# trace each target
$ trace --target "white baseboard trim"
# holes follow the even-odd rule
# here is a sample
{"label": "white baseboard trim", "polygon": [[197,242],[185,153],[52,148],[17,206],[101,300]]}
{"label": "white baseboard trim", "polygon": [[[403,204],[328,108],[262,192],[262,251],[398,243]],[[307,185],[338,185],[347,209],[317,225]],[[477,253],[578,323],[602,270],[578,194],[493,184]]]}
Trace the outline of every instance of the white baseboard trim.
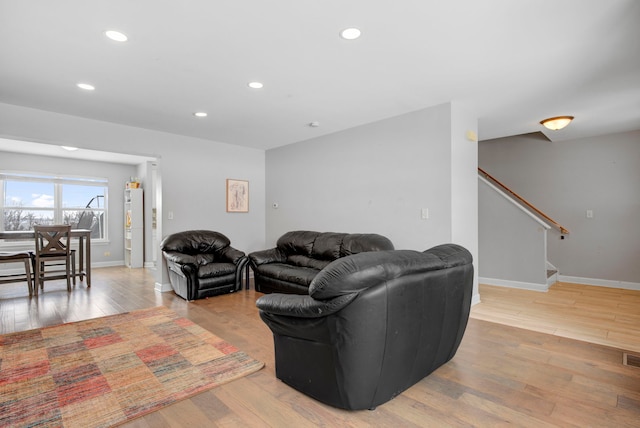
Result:
{"label": "white baseboard trim", "polygon": [[154,286],[154,290],[160,292],[168,292],[173,290],[173,289],[170,283],[168,283],[162,284],[158,282],[156,282]]}
{"label": "white baseboard trim", "polygon": [[628,282],[611,280],[607,280],[588,278],[570,276],[562,275],[558,275],[558,281],[561,282],[598,286],[612,288],[617,288],[631,290],[640,291],[640,283]]}
{"label": "white baseboard trim", "polygon": [[483,277],[479,277],[478,280],[480,284],[522,289],[543,292],[547,292],[549,287],[546,283],[542,284],[522,282],[490,278]]}
{"label": "white baseboard trim", "polygon": [[479,294],[474,294],[472,297],[471,306],[473,306],[477,304],[481,303],[480,296]]}
{"label": "white baseboard trim", "polygon": [[109,267],[124,266],[125,264],[124,260],[120,260],[116,261],[98,262],[92,262],[90,267],[94,268]]}

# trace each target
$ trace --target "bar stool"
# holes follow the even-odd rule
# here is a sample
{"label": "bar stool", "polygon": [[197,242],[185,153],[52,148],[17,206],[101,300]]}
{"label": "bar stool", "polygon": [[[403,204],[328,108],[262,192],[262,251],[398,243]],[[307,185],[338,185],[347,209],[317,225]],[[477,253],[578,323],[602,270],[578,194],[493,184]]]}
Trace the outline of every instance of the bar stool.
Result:
{"label": "bar stool", "polygon": [[23,261],[24,263],[25,274],[9,274],[0,276],[0,284],[12,282],[17,282],[26,279],[28,284],[28,289],[30,298],[33,295],[34,291],[30,265],[32,256],[29,251],[17,251],[15,252],[0,252],[0,263],[15,263]]}

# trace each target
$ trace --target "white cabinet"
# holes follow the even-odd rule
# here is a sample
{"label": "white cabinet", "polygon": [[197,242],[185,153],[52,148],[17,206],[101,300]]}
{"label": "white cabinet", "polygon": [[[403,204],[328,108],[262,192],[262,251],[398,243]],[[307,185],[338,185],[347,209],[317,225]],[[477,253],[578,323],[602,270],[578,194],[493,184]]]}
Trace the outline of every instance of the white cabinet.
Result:
{"label": "white cabinet", "polygon": [[124,234],[124,250],[125,266],[132,268],[139,268],[143,267],[144,257],[143,253],[144,249],[143,201],[143,190],[139,188],[125,189],[124,213],[125,215],[124,223],[125,227]]}

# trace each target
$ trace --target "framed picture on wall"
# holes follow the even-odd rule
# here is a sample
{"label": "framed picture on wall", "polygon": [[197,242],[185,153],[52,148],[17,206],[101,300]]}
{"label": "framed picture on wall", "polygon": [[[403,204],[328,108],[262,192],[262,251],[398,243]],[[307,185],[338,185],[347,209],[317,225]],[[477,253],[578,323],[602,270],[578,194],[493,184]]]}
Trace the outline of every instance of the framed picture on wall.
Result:
{"label": "framed picture on wall", "polygon": [[226,179],[226,211],[228,212],[245,213],[249,211],[249,181],[233,179]]}

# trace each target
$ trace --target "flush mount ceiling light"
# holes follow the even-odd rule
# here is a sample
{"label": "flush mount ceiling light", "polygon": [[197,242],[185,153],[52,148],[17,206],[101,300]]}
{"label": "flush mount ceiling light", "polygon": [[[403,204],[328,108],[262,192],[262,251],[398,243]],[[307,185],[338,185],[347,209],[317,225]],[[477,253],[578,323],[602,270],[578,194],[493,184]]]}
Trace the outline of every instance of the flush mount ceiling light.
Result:
{"label": "flush mount ceiling light", "polygon": [[59,146],[63,149],[69,151],[75,151],[79,149],[77,147],[69,146]]}
{"label": "flush mount ceiling light", "polygon": [[574,118],[573,116],[557,116],[559,117],[554,117],[542,120],[540,123],[547,128],[551,130],[558,130],[562,129],[568,125]]}
{"label": "flush mount ceiling light", "polygon": [[192,114],[195,116],[201,118],[207,117],[209,115],[205,112],[196,112]]}
{"label": "flush mount ceiling light", "polygon": [[263,83],[255,81],[248,83],[248,86],[253,89],[260,89],[264,87]]}
{"label": "flush mount ceiling light", "polygon": [[118,31],[112,30],[108,30],[106,31],[105,32],[105,36],[114,41],[120,42],[124,42],[128,40],[128,38],[125,34]]}
{"label": "flush mount ceiling light", "polygon": [[344,39],[349,40],[354,40],[360,37],[361,35],[361,31],[357,28],[346,28],[340,32],[340,36]]}
{"label": "flush mount ceiling light", "polygon": [[78,83],[77,86],[78,87],[84,90],[91,91],[95,90],[95,88],[93,85],[85,83]]}

